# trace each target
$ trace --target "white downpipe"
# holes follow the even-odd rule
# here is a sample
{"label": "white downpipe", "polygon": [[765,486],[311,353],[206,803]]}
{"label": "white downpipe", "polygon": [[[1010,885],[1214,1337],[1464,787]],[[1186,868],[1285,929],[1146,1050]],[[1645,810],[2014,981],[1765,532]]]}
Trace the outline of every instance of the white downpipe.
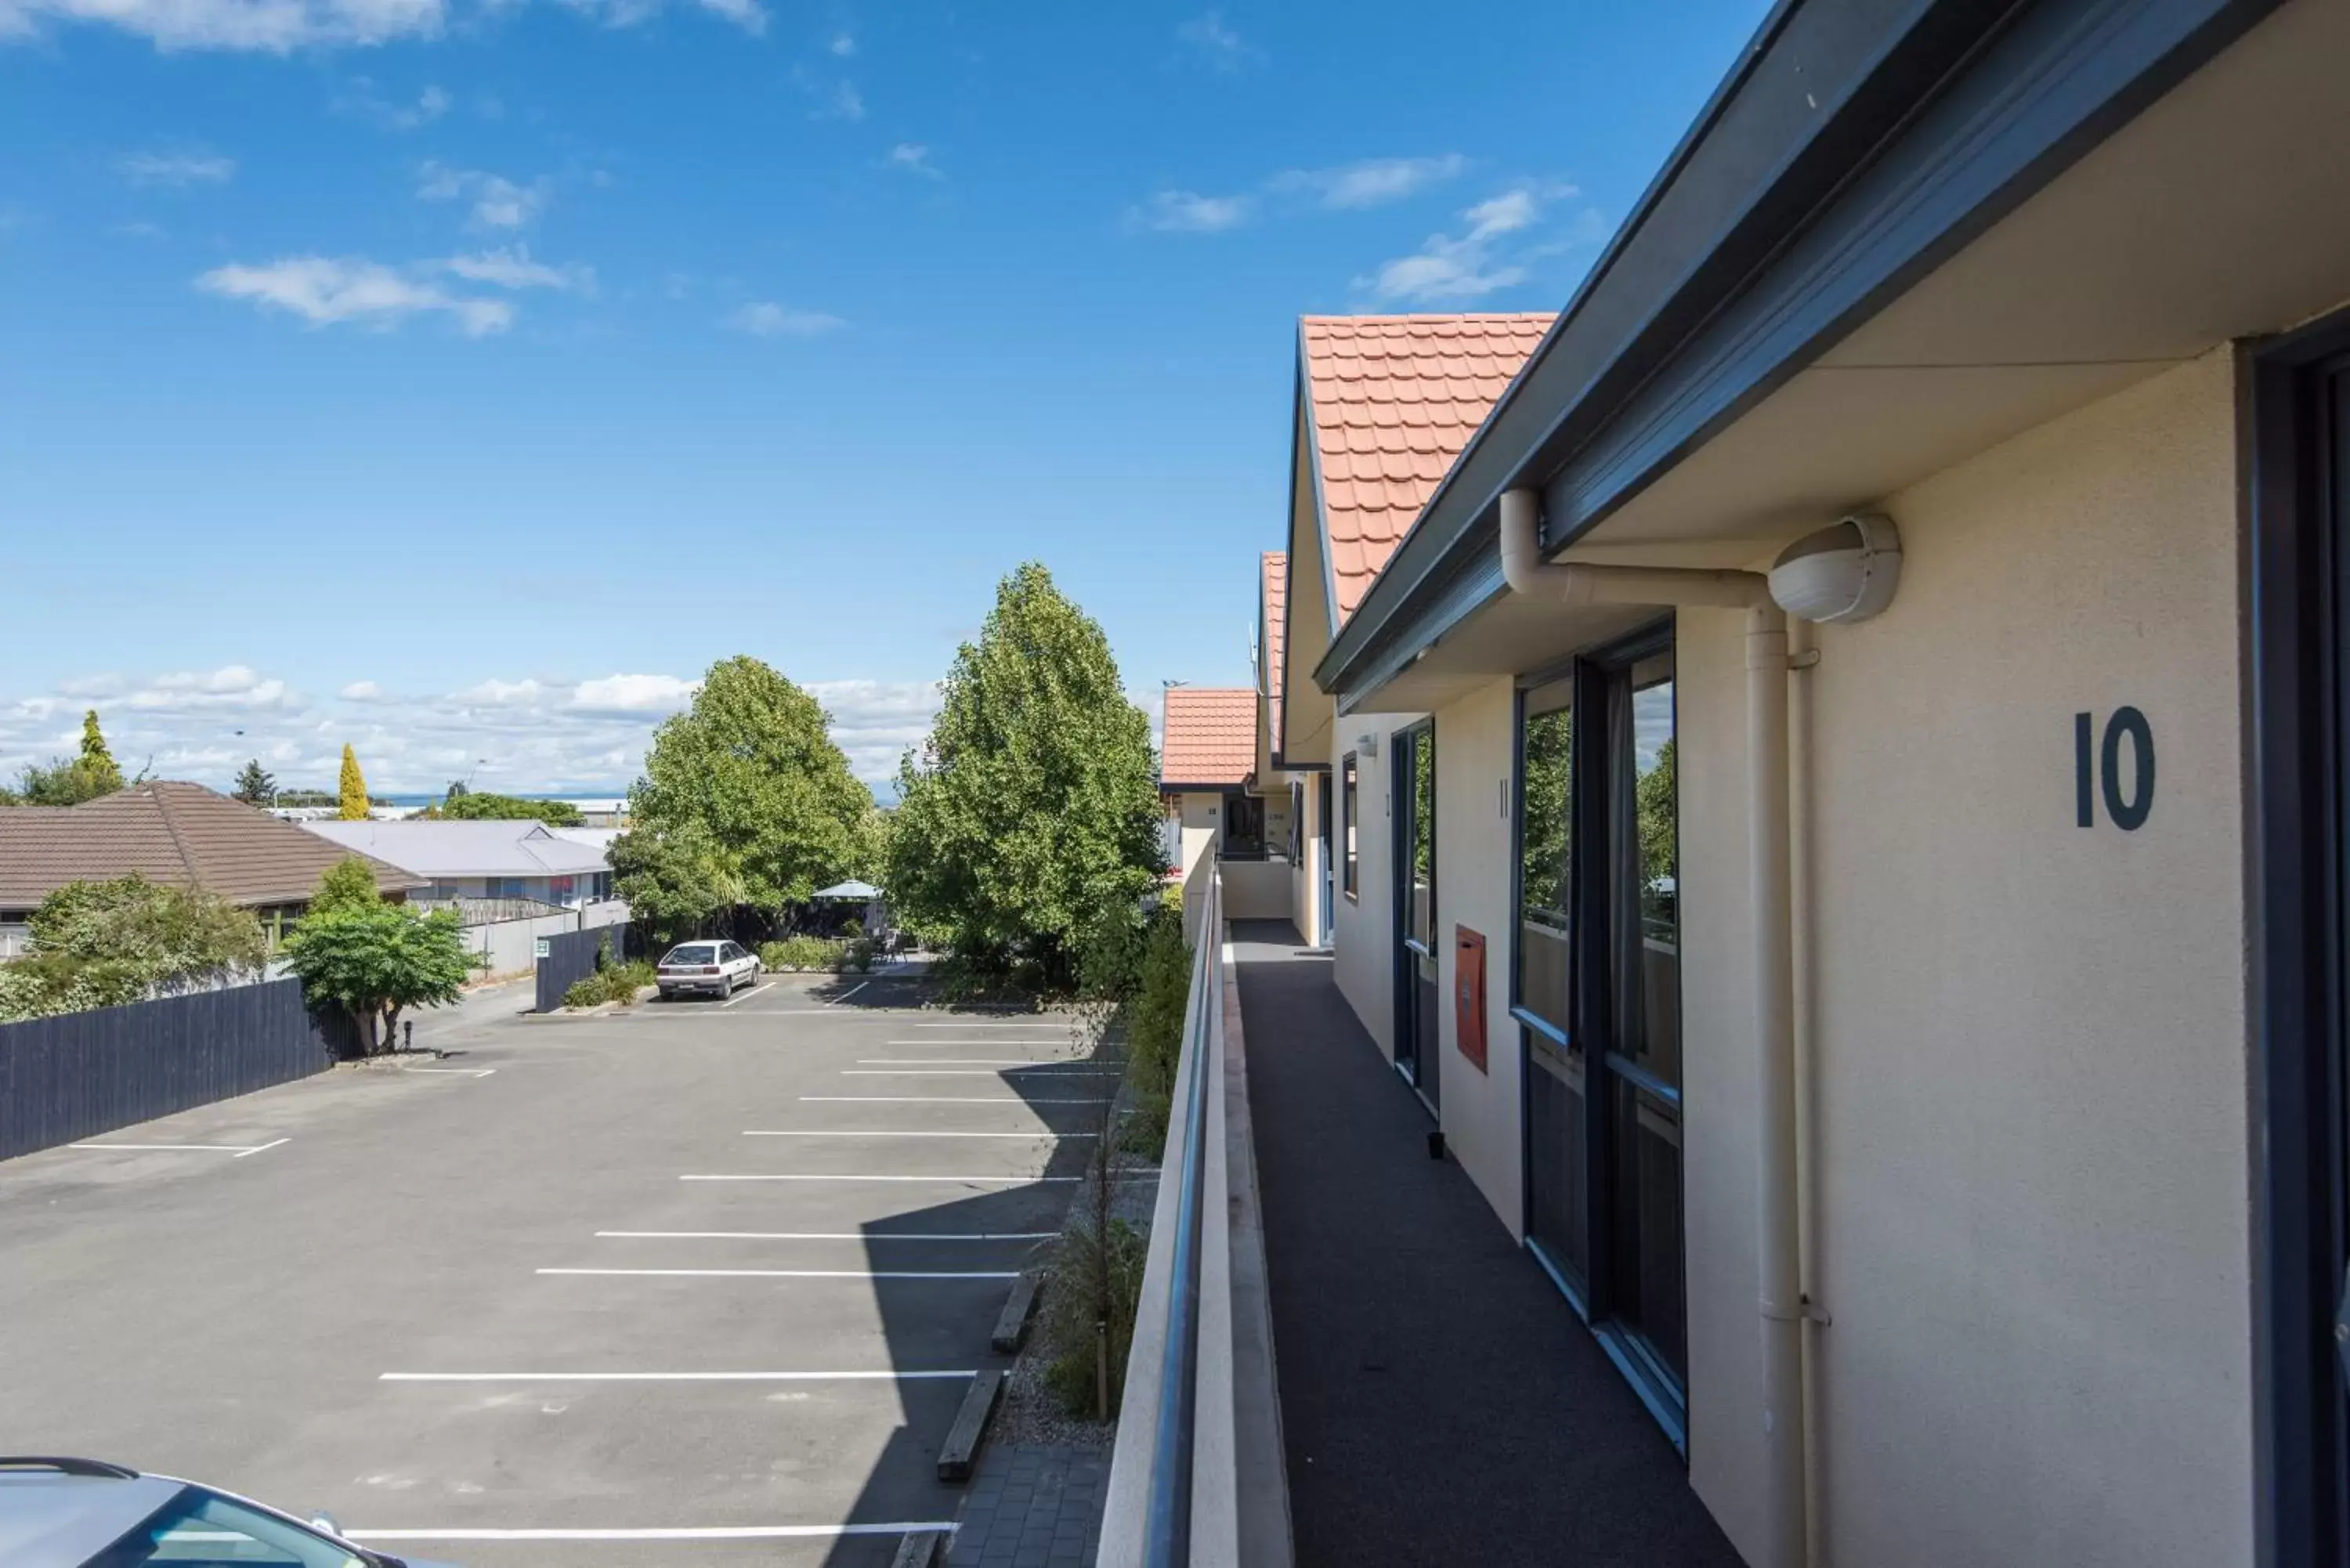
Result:
{"label": "white downpipe", "polygon": [[1758,1272],[1762,1372],[1763,1527],[1757,1568],[1804,1568],[1807,1547],[1803,1339],[1805,1307],[1801,1290],[1789,839],[1787,623],[1761,574],[1745,571],[1606,566],[1542,561],[1537,539],[1540,493],[1534,489],[1514,489],[1500,498],[1500,555],[1504,578],[1513,592],[1548,596],[1567,604],[1641,604],[1663,607],[1741,608],[1746,611],[1750,885],[1755,947],[1755,1018],[1759,1060]]}

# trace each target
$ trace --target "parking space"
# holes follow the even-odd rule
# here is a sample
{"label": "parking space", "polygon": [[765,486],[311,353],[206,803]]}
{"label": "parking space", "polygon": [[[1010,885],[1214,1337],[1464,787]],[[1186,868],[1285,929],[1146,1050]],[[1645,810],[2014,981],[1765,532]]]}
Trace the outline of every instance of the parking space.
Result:
{"label": "parking space", "polygon": [[994,1363],[988,1334],[1012,1278],[1058,1230],[1115,1081],[1079,1063],[1066,1022],[921,1011],[913,981],[889,978],[834,985],[775,981],[727,1004],[681,1002],[583,1022],[489,1019],[435,1035],[451,1055],[430,1070],[349,1069],[92,1141],[197,1147],[61,1148],[0,1165],[1,1449],[87,1453],[224,1485],[299,1511],[324,1511],[385,1551],[482,1565],[887,1563],[904,1528],[951,1521],[959,1494],[935,1480],[936,1454],[972,1374]]}

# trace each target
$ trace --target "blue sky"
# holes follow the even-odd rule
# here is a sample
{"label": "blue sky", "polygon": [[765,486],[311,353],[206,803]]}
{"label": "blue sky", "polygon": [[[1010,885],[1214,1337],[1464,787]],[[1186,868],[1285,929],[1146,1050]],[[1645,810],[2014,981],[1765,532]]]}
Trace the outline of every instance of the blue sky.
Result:
{"label": "blue sky", "polygon": [[1762,16],[1761,0],[1672,5],[892,5],[718,0],[0,0],[0,774],[60,749],[93,701],[127,760],[214,783],[256,752],[290,782],[324,782],[348,738],[380,788],[429,788],[459,773],[509,788],[625,784],[654,723],[713,659],[753,652],[823,693],[862,773],[879,777],[925,726],[931,682],[985,614],[997,576],[1033,556],[1107,627],[1130,687],[1246,681],[1255,552],[1281,543],[1298,313],[1560,306]]}

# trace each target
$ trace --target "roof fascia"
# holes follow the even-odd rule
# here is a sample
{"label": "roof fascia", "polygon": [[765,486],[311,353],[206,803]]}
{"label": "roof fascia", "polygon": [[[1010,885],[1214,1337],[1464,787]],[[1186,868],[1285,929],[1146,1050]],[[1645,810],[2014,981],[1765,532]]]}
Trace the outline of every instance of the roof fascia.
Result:
{"label": "roof fascia", "polygon": [[[1920,0],[1888,19],[1855,5],[1812,0],[1776,12],[1691,139],[1471,440],[1315,673],[1326,690],[1356,690],[1461,618],[1460,587],[1492,547],[1499,494],[1528,483],[1545,488],[1544,551],[1554,554],[1583,535],[2272,11],[2278,0]],[[1672,265],[1672,255],[1618,265],[1642,228],[1664,223],[1686,182],[1700,182],[1692,201],[1727,213],[1711,239],[1685,252],[1677,276],[1646,283],[1634,274]],[[1731,119],[1747,114],[1778,117],[1784,151],[1768,169],[1741,171],[1738,158]],[[1627,324],[1621,298],[1644,287],[1653,296]],[[1790,115],[1789,99],[1818,103],[1817,113]]]}
{"label": "roof fascia", "polygon": [[1303,317],[1297,323],[1295,389],[1297,418],[1293,423],[1292,508],[1293,517],[1289,554],[1295,555],[1295,479],[1297,464],[1304,462],[1311,484],[1314,514],[1327,624],[1336,628],[1341,627],[1333,553],[1330,547],[1326,500],[1319,455],[1318,426],[1315,418],[1307,372],[1308,359]]}

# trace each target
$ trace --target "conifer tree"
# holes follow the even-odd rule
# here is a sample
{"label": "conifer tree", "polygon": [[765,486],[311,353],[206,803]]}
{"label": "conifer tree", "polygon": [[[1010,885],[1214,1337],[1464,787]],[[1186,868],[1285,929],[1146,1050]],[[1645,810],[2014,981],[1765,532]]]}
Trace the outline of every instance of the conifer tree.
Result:
{"label": "conifer tree", "polygon": [[361,769],[351,746],[348,742],[343,749],[339,783],[339,818],[343,820],[364,820],[369,814],[369,794]]}
{"label": "conifer tree", "polygon": [[86,711],[80,745],[80,760],[97,794],[111,793],[124,787],[123,776],[101,732],[97,712],[94,709]]}

